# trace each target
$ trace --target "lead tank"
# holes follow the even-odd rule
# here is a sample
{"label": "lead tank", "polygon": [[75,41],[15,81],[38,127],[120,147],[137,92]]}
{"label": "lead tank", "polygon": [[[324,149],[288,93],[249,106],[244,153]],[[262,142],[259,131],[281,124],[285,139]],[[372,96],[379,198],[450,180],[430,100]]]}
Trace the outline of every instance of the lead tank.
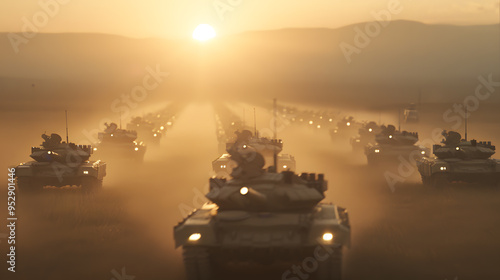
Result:
{"label": "lead tank", "polygon": [[377,134],[375,137],[376,144],[368,144],[365,148],[365,153],[369,165],[375,165],[380,163],[399,164],[402,159],[407,161],[416,160],[429,155],[429,149],[420,145],[415,145],[418,141],[418,133],[405,131],[396,130],[393,125],[381,126],[381,133]]}
{"label": "lead tank", "polygon": [[[219,279],[214,264],[226,264],[231,261],[255,262],[268,264],[283,261],[300,264],[306,273],[320,280],[333,279],[341,279],[342,247],[350,244],[350,228],[348,214],[345,209],[333,204],[321,203],[327,189],[327,182],[322,174],[303,173],[299,176],[290,170],[279,173],[274,173],[264,169],[264,157],[253,148],[248,146],[240,137],[229,150],[232,160],[238,164],[231,173],[232,179],[218,178],[211,178],[209,182],[210,189],[206,196],[210,201],[200,208],[195,210],[174,227],[175,247],[182,247],[187,276],[189,280],[208,279]],[[296,272],[290,270],[283,272],[282,279],[294,279]],[[308,262],[312,262],[313,270]]]}
{"label": "lead tank", "polygon": [[17,178],[17,186],[20,191],[35,191],[40,190],[45,186],[51,186],[60,187],[70,185],[74,185],[81,186],[84,191],[91,191],[101,187],[103,178],[106,174],[106,164],[100,160],[94,161],[89,160],[93,150],[90,145],[77,145],[73,143],[63,142],[61,138],[58,134],[53,134],[49,135],[43,134],[42,137],[44,140],[40,147],[32,147],[30,157],[35,160],[23,163],[16,167],[15,174]]}
{"label": "lead tank", "polygon": [[433,154],[436,156],[432,158],[424,158],[417,162],[418,169],[421,175],[424,184],[439,187],[451,182],[482,183],[496,185],[500,185],[500,160],[490,158],[494,154],[496,148],[490,142],[473,140],[467,141],[461,138],[460,133],[454,131],[444,132],[442,134],[444,138],[441,145],[438,144],[433,146]]}

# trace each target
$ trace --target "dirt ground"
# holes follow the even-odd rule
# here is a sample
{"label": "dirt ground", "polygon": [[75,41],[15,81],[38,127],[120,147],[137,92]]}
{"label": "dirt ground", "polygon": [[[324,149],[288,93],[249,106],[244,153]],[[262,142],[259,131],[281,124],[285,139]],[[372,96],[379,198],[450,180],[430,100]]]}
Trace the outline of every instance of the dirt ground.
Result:
{"label": "dirt ground", "polygon": [[[17,196],[16,274],[7,272],[6,258],[7,248],[6,239],[0,238],[1,279],[49,279],[53,280],[126,279],[144,280],[165,279],[180,280],[185,278],[180,249],[174,247],[173,228],[190,209],[201,206],[211,172],[211,162],[218,156],[213,109],[209,103],[191,103],[180,113],[172,129],[165,135],[159,148],[148,150],[144,164],[139,166],[117,163],[109,166],[102,191],[94,195],[82,196],[77,189],[48,189],[36,197]],[[333,144],[326,129],[316,130],[303,126],[291,125],[278,132],[285,145],[284,152],[295,155],[298,172],[324,173],[329,185],[326,201],[341,205],[349,210],[352,227],[352,247],[344,249],[344,278],[350,280],[383,279],[419,279],[431,280],[500,279],[500,190],[485,186],[458,185],[437,189],[422,186],[417,171],[390,189],[383,174],[391,168],[369,169],[362,154],[352,154],[347,141]],[[2,130],[0,166],[6,171],[7,167],[29,160],[29,148],[42,142],[39,134],[55,132],[64,135],[63,111],[0,111],[0,122]],[[485,105],[471,116],[469,137],[500,143],[500,133],[497,120],[500,115],[493,105]],[[450,129],[450,123],[443,121],[443,114],[452,104],[429,104],[421,109],[421,123],[402,126],[406,129],[419,132],[421,139],[429,138],[433,129]],[[71,113],[71,135],[78,139],[83,129],[92,130],[105,112],[76,110]],[[281,279],[282,267],[260,267],[246,271],[233,272],[227,279]],[[0,193],[2,223],[6,223],[6,194],[7,178],[5,174]],[[259,117],[259,127],[264,129],[270,115],[263,112]],[[378,113],[361,111],[360,116],[372,116],[376,122]],[[6,227],[1,225],[0,234],[7,234]],[[389,107],[384,113],[396,111]],[[269,110],[260,108],[258,112]]]}

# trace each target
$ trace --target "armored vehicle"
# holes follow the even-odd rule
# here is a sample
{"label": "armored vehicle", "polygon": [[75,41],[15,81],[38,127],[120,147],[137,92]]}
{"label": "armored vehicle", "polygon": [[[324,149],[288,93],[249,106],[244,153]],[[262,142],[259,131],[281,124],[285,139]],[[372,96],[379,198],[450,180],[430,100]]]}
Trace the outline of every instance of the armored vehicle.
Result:
{"label": "armored vehicle", "polygon": [[[291,155],[287,154],[279,155],[283,148],[283,144],[282,140],[275,139],[271,139],[264,137],[259,137],[259,135],[253,135],[251,131],[247,130],[243,130],[242,132],[236,131],[235,134],[242,144],[251,147],[258,151],[264,157],[265,163],[265,168],[274,165],[274,155],[276,152],[277,158],[277,162],[278,172],[284,170],[295,171],[295,164],[296,166],[295,158]],[[235,165],[231,162],[229,154],[226,153],[221,156],[212,162],[213,169],[216,174],[226,177],[232,172],[232,169]],[[235,143],[235,139],[234,139],[226,144],[226,151],[229,151]]]}
{"label": "armored vehicle", "polygon": [[160,128],[156,128],[154,123],[146,120],[141,117],[134,117],[131,122],[127,124],[127,129],[136,131],[139,139],[149,144],[154,144],[152,145],[158,146],[162,137],[162,130]]}
{"label": "armored vehicle", "polygon": [[420,145],[416,145],[418,138],[418,133],[414,132],[400,131],[395,129],[394,125],[381,126],[382,133],[376,135],[375,138],[376,144],[368,144],[365,148],[365,153],[369,165],[374,165],[378,163],[398,163],[401,158],[408,161],[412,160],[416,160],[429,155],[429,149]]}
{"label": "armored vehicle", "polygon": [[363,151],[364,147],[369,144],[374,144],[375,142],[375,135],[381,133],[381,127],[374,122],[369,122],[364,124],[363,124],[361,128],[358,129],[358,135],[350,139],[351,146],[353,151],[357,152],[358,151]]}
{"label": "armored vehicle", "polygon": [[[300,176],[291,171],[275,173],[264,170],[264,157],[240,138],[229,150],[232,159],[237,165],[231,173],[232,179],[218,178],[210,178],[210,191],[205,195],[210,201],[200,208],[195,210],[174,227],[175,247],[183,246],[183,255],[188,279],[218,279],[216,269],[235,261],[265,264],[287,262],[304,264],[306,259],[314,263],[306,269],[320,280],[341,278],[341,269],[342,247],[350,245],[350,226],[347,210],[333,204],[319,203],[324,199],[327,185],[323,174],[303,173]],[[283,273],[283,279],[294,279],[292,270]],[[314,265],[315,269],[308,269]]]}
{"label": "armored vehicle", "polygon": [[61,137],[57,134],[52,134],[49,136],[43,133],[42,137],[44,141],[40,147],[32,147],[30,156],[34,161],[25,162],[17,166],[15,172],[17,179],[17,187],[21,192],[41,190],[45,186],[51,186],[60,187],[68,185],[74,185],[81,186],[84,191],[91,191],[101,187],[103,179],[106,174],[106,164],[100,160],[94,161],[88,161],[91,155],[93,150],[90,145],[76,145],[73,143],[61,142]]}
{"label": "armored vehicle", "polygon": [[412,103],[404,110],[404,118],[405,122],[409,123],[414,122],[418,122],[419,120],[419,115],[416,104]]}
{"label": "armored vehicle", "polygon": [[441,145],[438,144],[433,146],[433,150],[434,158],[423,158],[417,162],[418,169],[421,175],[423,183],[429,185],[436,187],[442,186],[448,183],[453,182],[480,183],[498,185],[500,184],[500,160],[490,158],[495,152],[495,147],[490,142],[473,140],[467,141],[461,138],[460,133],[452,131],[447,132],[443,131],[444,138]]}
{"label": "armored vehicle", "polygon": [[100,141],[93,149],[95,155],[108,161],[111,160],[130,160],[136,162],[142,162],[146,151],[146,146],[141,142],[136,142],[137,135],[137,131],[119,129],[117,125],[114,123],[109,124],[105,123],[106,129],[98,134],[98,137]]}
{"label": "armored vehicle", "polygon": [[350,138],[355,136],[360,126],[361,125],[353,120],[355,119],[351,116],[347,117],[345,117],[341,120],[337,122],[337,126],[336,127],[329,130],[332,141],[338,141],[349,140]]}

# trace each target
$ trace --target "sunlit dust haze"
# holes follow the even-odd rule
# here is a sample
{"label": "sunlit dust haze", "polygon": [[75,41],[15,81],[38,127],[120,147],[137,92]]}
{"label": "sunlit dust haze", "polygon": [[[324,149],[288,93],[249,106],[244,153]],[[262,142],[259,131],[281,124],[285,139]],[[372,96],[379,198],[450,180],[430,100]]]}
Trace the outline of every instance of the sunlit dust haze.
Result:
{"label": "sunlit dust haze", "polygon": [[[214,279],[313,280],[326,273],[320,280],[332,280],[331,270],[312,269],[307,275],[287,274],[296,265],[307,266],[314,248],[303,241],[312,227],[327,245],[342,239],[332,228],[350,233],[350,243],[342,244],[342,261],[337,263],[343,280],[467,280],[500,279],[500,164],[498,150],[500,143],[500,0],[301,0],[250,1],[246,0],[123,1],[70,0],[8,1],[0,1],[0,165],[4,173],[0,182],[0,280],[50,279],[183,280],[197,273],[199,280],[210,274],[184,268],[194,260],[201,267],[212,263],[220,277]],[[225,233],[236,245],[206,262],[206,257],[217,250],[221,237],[210,239],[218,244],[193,254],[176,245],[173,232],[187,219],[195,225],[228,226],[214,231],[195,230],[177,243],[204,240],[207,232]],[[456,156],[428,166],[442,172],[431,180],[421,174],[418,167],[436,159],[433,154],[450,130],[462,134],[447,154]],[[208,202],[207,192],[222,186],[239,189],[220,200],[236,197],[233,210],[217,209],[195,212]],[[262,156],[240,158],[241,169],[246,165],[251,182],[235,170],[238,158],[231,148],[238,137],[247,141],[237,153],[262,149]],[[375,149],[397,151],[391,159],[370,165],[368,158]],[[240,249],[257,258],[257,262],[236,262]],[[274,246],[285,239],[300,243],[297,249]],[[467,173],[459,179],[445,177],[457,169]],[[76,161],[69,163],[68,150],[78,151]],[[406,148],[416,149],[417,155],[402,155]],[[262,195],[251,187],[263,182]],[[402,142],[378,143],[402,136]],[[462,152],[461,147],[477,149],[472,153]],[[15,258],[15,273],[7,269]],[[464,162],[465,169],[449,167]],[[16,230],[6,228],[15,219]],[[245,224],[250,217],[259,222]],[[7,174],[16,171],[15,181]],[[263,232],[252,235],[256,227]]]}

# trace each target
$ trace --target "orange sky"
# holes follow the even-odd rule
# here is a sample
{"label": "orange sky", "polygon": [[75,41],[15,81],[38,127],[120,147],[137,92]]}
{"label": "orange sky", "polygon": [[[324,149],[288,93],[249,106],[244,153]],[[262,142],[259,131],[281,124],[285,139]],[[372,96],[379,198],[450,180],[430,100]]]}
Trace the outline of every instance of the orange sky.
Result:
{"label": "orange sky", "polygon": [[[243,31],[295,27],[328,27],[333,28],[359,22],[373,20],[373,14],[387,8],[390,3],[399,7],[400,12],[391,14],[391,19],[405,19],[431,23],[472,24],[487,24],[500,22],[499,0],[346,0],[275,0],[271,1],[239,0],[104,0],[18,0],[14,1],[0,1],[0,32],[20,31],[28,20],[40,32],[93,32],[117,34],[134,37],[189,37],[197,24],[206,23],[213,25],[218,33],[222,35],[238,33]],[[48,8],[43,8],[40,3],[48,3]],[[218,14],[214,5],[215,3],[221,9]]]}

